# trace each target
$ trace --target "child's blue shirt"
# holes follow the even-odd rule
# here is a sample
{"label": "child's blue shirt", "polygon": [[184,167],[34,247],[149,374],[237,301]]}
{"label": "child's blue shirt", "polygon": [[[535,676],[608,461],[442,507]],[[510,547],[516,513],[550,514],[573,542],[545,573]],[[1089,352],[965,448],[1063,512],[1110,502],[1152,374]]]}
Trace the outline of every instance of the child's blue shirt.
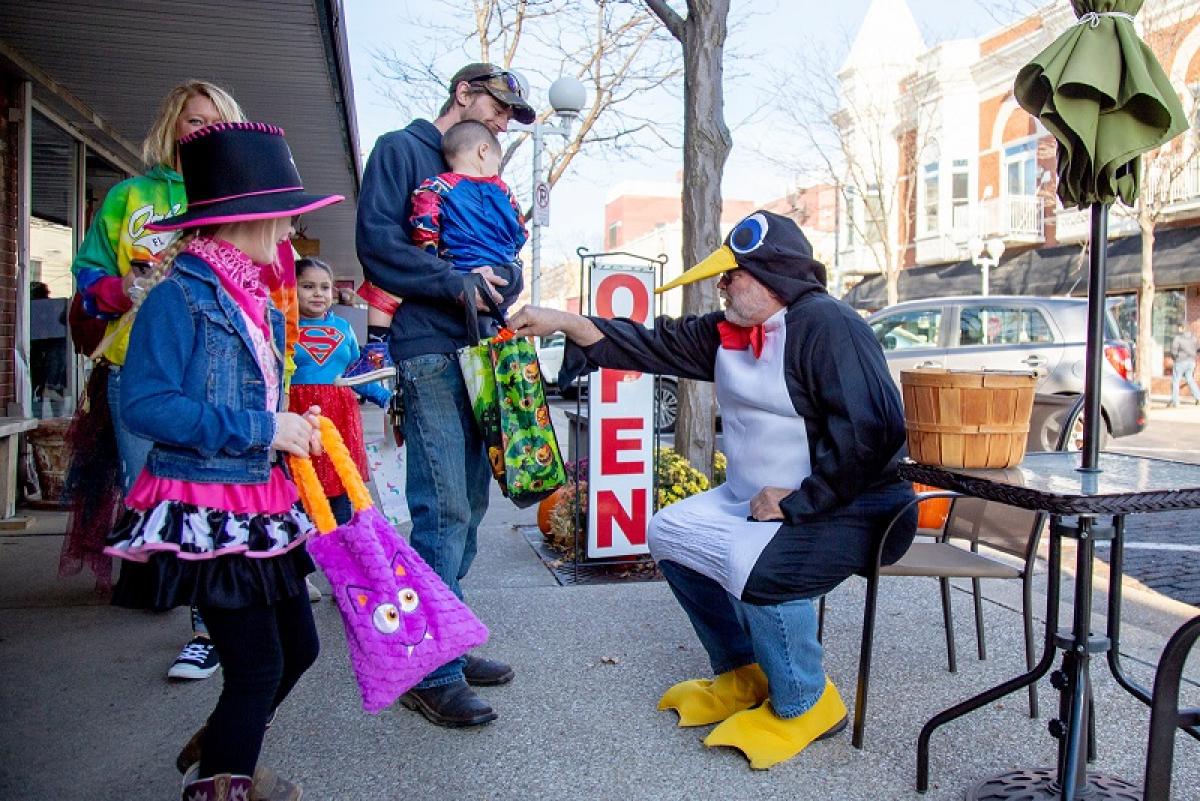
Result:
{"label": "child's blue shirt", "polygon": [[[299,323],[299,336],[294,355],[296,369],[292,378],[292,385],[331,385],[361,353],[350,322],[327,311],[321,318],[300,318]],[[380,383],[371,383],[352,387],[357,393],[381,406],[386,406],[390,395]]]}

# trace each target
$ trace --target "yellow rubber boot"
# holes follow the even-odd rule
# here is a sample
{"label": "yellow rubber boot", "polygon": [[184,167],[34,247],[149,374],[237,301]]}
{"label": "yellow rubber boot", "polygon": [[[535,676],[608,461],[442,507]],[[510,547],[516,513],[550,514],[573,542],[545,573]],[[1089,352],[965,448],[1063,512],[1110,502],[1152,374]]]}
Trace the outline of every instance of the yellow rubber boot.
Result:
{"label": "yellow rubber boot", "polygon": [[680,727],[704,726],[723,721],[738,712],[758,705],[768,697],[768,679],[757,663],[752,663],[718,675],[713,679],[699,679],[680,682],[668,689],[661,698],[658,705],[660,711],[671,709],[678,711]]}
{"label": "yellow rubber boot", "polygon": [[846,727],[847,710],[835,686],[827,678],[825,688],[818,702],[810,709],[798,717],[787,719],[778,718],[772,710],[769,701],[755,708],[737,713],[715,728],[703,741],[707,747],[727,746],[738,749],[748,758],[753,769],[765,770],[798,754],[813,741],[834,735]]}

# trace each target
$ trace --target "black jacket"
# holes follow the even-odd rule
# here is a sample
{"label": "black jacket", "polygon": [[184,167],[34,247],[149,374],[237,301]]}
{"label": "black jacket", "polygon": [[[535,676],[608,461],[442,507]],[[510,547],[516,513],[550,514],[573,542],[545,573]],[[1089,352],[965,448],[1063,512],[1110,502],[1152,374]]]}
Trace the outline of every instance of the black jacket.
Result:
{"label": "black jacket", "polygon": [[[465,276],[446,262],[412,244],[410,221],[412,207],[411,194],[424,180],[448,170],[441,152],[441,132],[428,120],[415,120],[402,130],[386,134],[378,139],[365,168],[357,211],[356,249],[367,279],[380,288],[404,299],[391,324],[391,356],[397,361],[425,354],[450,353],[477,340],[467,334],[463,305]],[[501,289],[504,309],[514,301],[523,287],[520,270],[511,266],[499,265],[493,269],[510,283]],[[481,314],[482,336],[491,333],[497,325],[495,320]]]}

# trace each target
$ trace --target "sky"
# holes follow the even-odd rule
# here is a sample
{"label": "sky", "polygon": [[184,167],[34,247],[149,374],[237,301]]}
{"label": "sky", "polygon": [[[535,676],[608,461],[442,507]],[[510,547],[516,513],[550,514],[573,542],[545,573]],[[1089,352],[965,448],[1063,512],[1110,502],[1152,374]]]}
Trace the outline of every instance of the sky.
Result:
{"label": "sky", "polygon": [[[733,147],[723,175],[723,196],[764,202],[781,196],[796,186],[797,177],[771,163],[764,154],[790,145],[778,138],[778,121],[769,113],[779,65],[793,63],[798,49],[812,48],[829,54],[829,69],[837,71],[869,6],[871,0],[731,0],[728,52],[733,55],[725,76],[725,117],[733,136]],[[470,0],[458,0],[443,7],[421,0],[348,0],[345,5],[355,97],[362,148],[368,152],[378,135],[403,126],[409,121],[385,94],[375,53],[382,49],[430,48],[429,29],[413,19],[461,28],[464,35],[474,26]],[[604,201],[610,189],[627,180],[671,182],[683,164],[680,148],[664,146],[638,157],[605,158],[583,151],[555,187],[551,207],[551,225],[543,234],[543,264],[572,257],[576,246],[599,247],[602,238]],[[978,36],[1015,19],[1033,4],[1019,0],[907,0],[927,45],[948,39]],[[681,142],[683,105],[678,89],[658,94],[645,112],[663,121],[670,138]],[[546,94],[550,80],[528,74],[534,108],[548,107]],[[461,50],[447,54],[439,65],[446,74],[476,57]],[[528,171],[528,161],[511,165]],[[429,108],[427,118],[435,116],[436,108]],[[518,182],[528,191],[529,179]]]}

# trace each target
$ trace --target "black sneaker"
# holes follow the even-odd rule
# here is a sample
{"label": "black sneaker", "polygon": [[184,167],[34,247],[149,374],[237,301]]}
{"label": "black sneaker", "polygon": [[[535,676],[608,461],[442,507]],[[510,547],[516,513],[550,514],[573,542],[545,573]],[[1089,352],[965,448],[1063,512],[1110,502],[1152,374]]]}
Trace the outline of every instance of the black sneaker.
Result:
{"label": "black sneaker", "polygon": [[205,679],[211,676],[221,666],[215,646],[209,638],[197,635],[192,638],[183,648],[168,671],[167,675],[170,679],[193,680]]}

